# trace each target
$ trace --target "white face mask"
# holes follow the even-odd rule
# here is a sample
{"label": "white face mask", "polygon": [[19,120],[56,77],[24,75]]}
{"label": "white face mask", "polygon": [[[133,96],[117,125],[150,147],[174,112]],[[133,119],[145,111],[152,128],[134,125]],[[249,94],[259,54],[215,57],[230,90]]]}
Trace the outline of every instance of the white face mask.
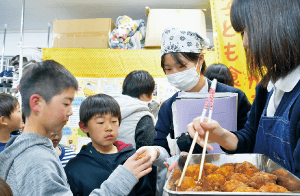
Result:
{"label": "white face mask", "polygon": [[[197,73],[196,69],[198,66],[199,59],[196,66],[197,67],[192,68],[188,70],[176,73],[167,75],[168,82],[175,87],[180,90],[184,91],[188,91],[195,87],[199,81],[200,77],[201,76]],[[201,67],[202,67],[201,65],[200,69],[201,71]]]}

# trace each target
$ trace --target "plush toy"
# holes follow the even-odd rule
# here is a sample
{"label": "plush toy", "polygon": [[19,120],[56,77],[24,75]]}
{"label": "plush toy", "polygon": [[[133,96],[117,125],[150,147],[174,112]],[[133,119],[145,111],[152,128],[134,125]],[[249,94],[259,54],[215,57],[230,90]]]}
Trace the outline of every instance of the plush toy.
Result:
{"label": "plush toy", "polygon": [[116,22],[117,26],[110,34],[109,38],[109,42],[110,48],[115,49],[140,49],[144,47],[146,29],[144,20],[133,20],[129,17],[125,15],[124,16],[120,16],[118,17]]}

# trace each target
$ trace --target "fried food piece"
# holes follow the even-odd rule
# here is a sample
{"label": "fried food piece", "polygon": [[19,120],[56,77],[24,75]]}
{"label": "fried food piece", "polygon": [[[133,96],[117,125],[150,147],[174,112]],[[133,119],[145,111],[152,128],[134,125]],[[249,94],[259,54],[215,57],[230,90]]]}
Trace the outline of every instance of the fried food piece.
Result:
{"label": "fried food piece", "polygon": [[[198,164],[191,164],[190,166],[189,164],[186,170],[185,176],[189,176],[195,178],[193,179],[197,181],[199,176],[200,169],[200,165]],[[205,175],[205,171],[203,169],[202,175],[202,179]]]}
{"label": "fried food piece", "polygon": [[176,191],[176,186],[174,181],[169,181],[166,187],[168,190],[172,191]]}
{"label": "fried food piece", "polygon": [[196,187],[196,183],[193,177],[184,176],[180,187],[179,185],[178,187],[179,181],[178,179],[176,183],[177,191],[186,191],[190,188],[194,188]]}
{"label": "fried food piece", "polygon": [[190,188],[185,191],[190,191],[197,192],[204,191],[202,187],[201,186],[197,186],[194,188]]}
{"label": "fried food piece", "polygon": [[252,187],[240,187],[236,189],[231,192],[260,192],[260,191]]}
{"label": "fried food piece", "polygon": [[235,180],[245,183],[243,184],[247,184],[249,180],[249,179],[245,174],[239,173],[235,173],[231,175],[228,180]]}
{"label": "fried food piece", "polygon": [[220,168],[227,166],[230,166],[235,168],[236,164],[237,163],[225,163],[221,165]]}
{"label": "fried food piece", "polygon": [[211,163],[205,163],[203,167],[203,170],[205,170],[205,175],[207,176],[214,173],[218,168],[219,170],[219,167]]}
{"label": "fried food piece", "polygon": [[222,167],[216,170],[214,174],[221,174],[225,176],[225,177],[227,181],[232,174],[233,174],[235,169],[233,168],[235,167],[229,166],[226,166]]}
{"label": "fried food piece", "polygon": [[300,183],[299,181],[297,181],[291,180],[290,175],[285,169],[277,169],[279,170],[275,170],[271,173],[277,176],[277,179],[276,184],[282,186],[286,188],[290,191],[294,192],[295,191],[299,191]]}
{"label": "fried food piece", "polygon": [[242,182],[235,180],[229,180],[231,181],[226,181],[224,185],[221,188],[222,191],[227,192],[231,192],[236,189],[240,187],[247,187],[247,185]]}
{"label": "fried food piece", "polygon": [[249,162],[245,161],[242,163],[237,163],[235,168],[235,172],[238,173],[242,173],[248,176],[253,176],[254,174],[255,173],[259,171],[259,170],[256,166]]}
{"label": "fried food piece", "polygon": [[268,183],[276,183],[277,177],[275,175],[263,172],[258,172],[254,174],[249,180],[248,184],[252,187],[257,188],[255,189],[259,189],[264,185]]}
{"label": "fried food piece", "polygon": [[225,182],[226,181],[224,176],[220,174],[211,174],[206,177],[204,177],[203,183],[203,187],[204,191],[213,191],[211,190],[219,191],[221,190],[221,186],[223,186]]}
{"label": "fried food piece", "polygon": [[262,186],[259,190],[259,191],[264,192],[289,192],[287,189],[279,185],[272,183],[267,183],[266,185]]}
{"label": "fried food piece", "polygon": [[202,188],[203,184],[204,181],[202,177],[200,180],[196,182],[197,186],[201,186]]}
{"label": "fried food piece", "polygon": [[176,180],[180,179],[181,175],[181,171],[179,169],[175,169],[170,179],[170,181],[175,182],[176,182]]}
{"label": "fried food piece", "polygon": [[146,154],[141,154],[136,160],[142,159],[142,158],[146,156]]}

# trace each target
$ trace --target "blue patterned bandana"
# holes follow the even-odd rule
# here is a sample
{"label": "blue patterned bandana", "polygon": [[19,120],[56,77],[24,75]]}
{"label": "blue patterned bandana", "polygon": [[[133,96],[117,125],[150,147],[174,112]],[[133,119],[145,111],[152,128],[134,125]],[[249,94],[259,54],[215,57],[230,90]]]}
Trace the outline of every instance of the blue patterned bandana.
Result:
{"label": "blue patterned bandana", "polygon": [[201,36],[197,33],[189,31],[187,31],[177,28],[166,28],[163,33],[162,35],[161,42],[161,56],[162,56],[167,53],[178,52],[199,53],[201,53],[201,50],[209,46],[209,39],[207,39]]}

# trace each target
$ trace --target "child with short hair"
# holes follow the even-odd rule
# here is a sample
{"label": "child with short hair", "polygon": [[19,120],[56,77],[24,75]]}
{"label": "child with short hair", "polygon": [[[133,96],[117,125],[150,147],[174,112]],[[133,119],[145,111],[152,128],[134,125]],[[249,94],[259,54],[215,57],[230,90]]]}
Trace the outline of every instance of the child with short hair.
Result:
{"label": "child with short hair", "polygon": [[10,134],[14,131],[18,129],[21,129],[22,125],[22,116],[20,108],[20,106],[17,99],[11,95],[9,94],[4,93],[0,93],[0,151],[1,153],[4,149],[6,144],[11,137]]}
{"label": "child with short hair", "polygon": [[[54,133],[60,133],[72,114],[72,101],[74,100],[75,92],[78,88],[78,83],[75,77],[64,67],[60,64],[52,60],[48,60],[30,66],[23,75],[20,82],[20,91],[22,98],[23,112],[26,118],[24,133],[16,137],[12,137],[8,142],[4,151],[0,155],[0,178],[5,180],[12,190],[14,196],[27,196],[56,195],[60,196],[64,195],[73,195],[68,184],[66,175],[51,141],[48,136]],[[148,162],[150,155],[136,162],[136,158],[145,151],[141,150],[126,161],[123,166],[118,168],[103,185],[100,189],[96,189],[89,195],[116,195],[121,191],[115,187],[119,183],[126,183],[128,189],[124,189],[120,195],[125,195],[129,193],[129,189],[137,183],[138,179],[151,171],[145,169],[151,166],[153,160]],[[128,178],[135,179],[131,181],[125,180]]]}
{"label": "child with short hair", "polygon": [[[65,169],[71,189],[74,195],[81,195],[85,196],[90,194],[91,191],[102,184],[120,164],[123,164],[129,157],[135,153],[135,148],[130,144],[126,144],[120,141],[116,140],[118,136],[118,130],[121,123],[121,115],[120,108],[116,100],[108,95],[102,94],[98,94],[89,97],[83,101],[80,107],[80,120],[79,125],[82,131],[88,135],[91,138],[92,142],[82,148],[78,155],[73,159],[69,161]],[[136,195],[140,196],[145,195],[154,195],[153,191],[151,188],[148,176],[144,176],[132,190],[129,195],[132,196]],[[124,184],[119,184],[118,187],[123,188]]]}

